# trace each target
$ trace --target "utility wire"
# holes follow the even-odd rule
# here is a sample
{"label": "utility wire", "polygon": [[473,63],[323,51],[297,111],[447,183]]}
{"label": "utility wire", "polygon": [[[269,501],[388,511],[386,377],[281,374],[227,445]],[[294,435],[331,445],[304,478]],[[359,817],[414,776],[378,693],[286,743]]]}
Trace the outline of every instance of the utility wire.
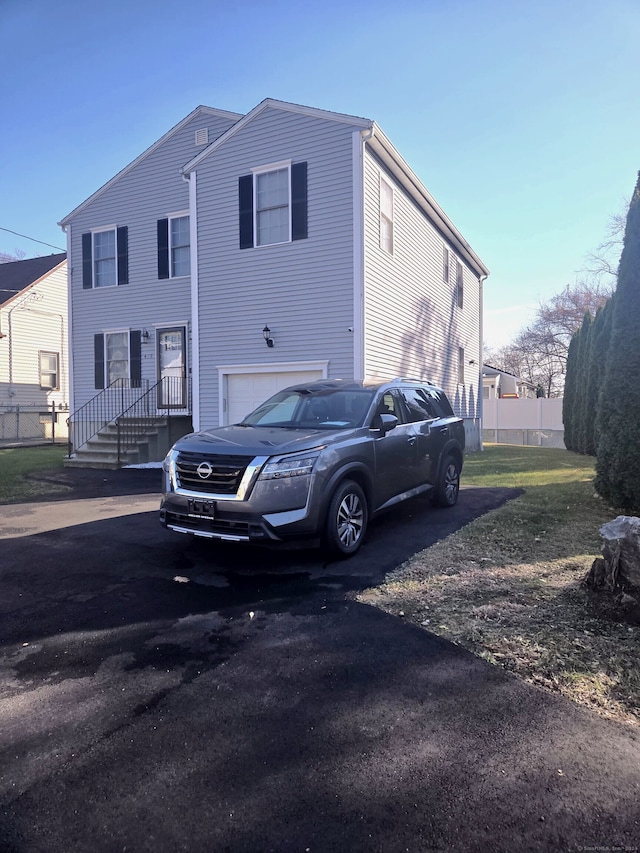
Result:
{"label": "utility wire", "polygon": [[20,233],[11,230],[0,226],[0,230],[4,231],[23,238],[57,249],[62,252],[64,252],[67,250],[57,246],[44,242]]}

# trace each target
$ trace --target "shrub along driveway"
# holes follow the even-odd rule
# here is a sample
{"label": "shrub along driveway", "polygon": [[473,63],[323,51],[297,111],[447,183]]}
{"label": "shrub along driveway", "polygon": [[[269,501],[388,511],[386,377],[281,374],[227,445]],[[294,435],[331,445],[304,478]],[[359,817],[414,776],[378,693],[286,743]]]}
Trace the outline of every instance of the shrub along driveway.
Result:
{"label": "shrub along driveway", "polygon": [[[198,543],[163,531],[141,492],[155,492],[158,472],[119,472],[99,478],[77,495],[100,492],[101,501],[51,503],[45,513],[58,506],[64,526],[18,535],[19,523],[38,529],[39,505],[0,507],[0,526],[15,531],[0,544],[0,748],[0,847],[3,851],[250,851],[559,850],[593,846],[637,846],[640,751],[636,731],[594,715],[526,684],[421,628],[350,599],[354,593],[379,582],[394,565],[510,497],[507,490],[465,489],[454,511],[433,510],[420,500],[399,509],[374,526],[367,544],[352,561],[325,564],[316,552],[271,553]],[[111,492],[126,494],[121,505],[139,511],[112,517]]]}

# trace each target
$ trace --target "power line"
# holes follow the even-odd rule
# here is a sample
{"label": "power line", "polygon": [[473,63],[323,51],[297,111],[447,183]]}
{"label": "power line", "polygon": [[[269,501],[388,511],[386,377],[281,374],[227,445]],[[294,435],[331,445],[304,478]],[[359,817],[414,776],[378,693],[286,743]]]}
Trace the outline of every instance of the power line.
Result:
{"label": "power line", "polygon": [[65,249],[30,237],[0,226],[0,230],[7,232],[12,234],[32,241],[58,250],[64,252],[67,250]]}

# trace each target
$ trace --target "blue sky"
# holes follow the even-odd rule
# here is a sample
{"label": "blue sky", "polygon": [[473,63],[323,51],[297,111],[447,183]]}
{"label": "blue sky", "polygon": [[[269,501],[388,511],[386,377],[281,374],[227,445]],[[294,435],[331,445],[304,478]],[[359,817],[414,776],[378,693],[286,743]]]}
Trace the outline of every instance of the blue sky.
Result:
{"label": "blue sky", "polygon": [[[399,0],[262,0],[111,0],[105,4],[77,0],[0,0],[0,78],[3,82],[0,140],[0,226],[65,249],[65,236],[56,223],[199,104],[244,113],[267,97],[375,119],[492,272],[485,286],[485,341],[494,347],[509,340],[529,318],[532,308],[574,281],[587,256],[603,239],[610,216],[621,212],[634,187],[640,164],[640,3],[636,0]],[[25,250],[28,258],[56,250],[0,230],[0,251]]]}

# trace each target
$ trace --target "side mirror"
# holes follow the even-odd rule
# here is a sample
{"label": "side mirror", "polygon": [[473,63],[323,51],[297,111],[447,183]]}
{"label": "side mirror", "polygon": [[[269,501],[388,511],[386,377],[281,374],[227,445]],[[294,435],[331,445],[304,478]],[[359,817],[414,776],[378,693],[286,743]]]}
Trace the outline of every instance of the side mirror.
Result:
{"label": "side mirror", "polygon": [[398,418],[394,414],[386,414],[386,413],[379,416],[380,420],[380,430],[383,436],[384,435],[395,428],[399,422]]}

